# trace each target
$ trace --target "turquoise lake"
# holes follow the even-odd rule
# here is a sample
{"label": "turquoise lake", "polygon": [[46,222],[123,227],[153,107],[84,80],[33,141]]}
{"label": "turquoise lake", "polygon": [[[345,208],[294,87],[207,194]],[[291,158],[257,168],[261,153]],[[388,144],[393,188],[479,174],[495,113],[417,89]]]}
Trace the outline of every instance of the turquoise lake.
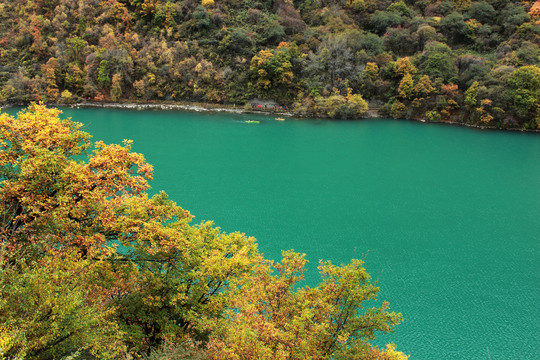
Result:
{"label": "turquoise lake", "polygon": [[[257,238],[261,252],[268,258],[279,260],[283,248],[305,253],[310,261],[306,283],[315,284],[318,277],[316,266],[320,258],[343,264],[354,257],[364,259],[366,267],[382,288],[378,299],[390,301],[391,309],[402,313],[405,321],[397,327],[395,333],[381,337],[381,342],[393,342],[413,359],[538,359],[540,330],[540,135],[514,132],[483,131],[445,125],[381,119],[356,121],[296,120],[277,121],[271,116],[97,109],[64,109],[64,115],[84,124],[95,139],[117,144],[124,139],[134,139],[133,150],[144,154],[155,169],[152,191],[165,190],[173,200],[196,216],[195,221],[212,220],[225,231],[240,231]],[[260,120],[258,124],[244,123],[249,119]]]}

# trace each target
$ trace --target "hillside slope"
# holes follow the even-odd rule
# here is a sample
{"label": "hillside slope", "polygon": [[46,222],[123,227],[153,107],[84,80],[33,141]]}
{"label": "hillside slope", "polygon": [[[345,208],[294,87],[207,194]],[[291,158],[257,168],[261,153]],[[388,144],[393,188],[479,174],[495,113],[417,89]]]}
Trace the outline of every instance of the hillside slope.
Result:
{"label": "hillside slope", "polygon": [[0,4],[0,101],[23,102],[39,100],[46,102],[153,100],[176,100],[243,104],[254,98],[274,100],[295,109],[297,114],[347,118],[359,117],[367,110],[365,100],[380,107],[382,113],[389,116],[480,124],[502,127],[537,128],[539,123],[540,83],[540,2],[489,0],[485,1],[307,0],[288,1],[194,0],[4,0]]}

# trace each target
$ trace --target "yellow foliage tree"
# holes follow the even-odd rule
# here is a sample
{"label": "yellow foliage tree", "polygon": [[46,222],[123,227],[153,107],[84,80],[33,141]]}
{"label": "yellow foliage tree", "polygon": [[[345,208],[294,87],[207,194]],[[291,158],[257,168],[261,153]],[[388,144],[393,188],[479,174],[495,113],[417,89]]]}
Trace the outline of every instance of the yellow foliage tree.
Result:
{"label": "yellow foliage tree", "polygon": [[72,93],[68,90],[67,89],[62,92],[61,97],[62,101],[67,102],[67,103],[71,102],[71,101],[73,97]]}
{"label": "yellow foliage tree", "polygon": [[377,64],[373,62],[367,62],[364,71],[365,76],[372,81],[374,81],[378,78],[379,74],[379,68]]}
{"label": "yellow foliage tree", "polygon": [[111,100],[116,101],[121,97],[122,93],[122,79],[121,74],[117,73],[115,74],[114,74],[112,78],[112,82],[110,94],[111,94]]}
{"label": "yellow foliage tree", "polygon": [[363,301],[374,300],[379,289],[371,284],[368,275],[359,260],[353,260],[350,264],[339,266],[333,265],[329,262],[321,262],[319,266],[322,282],[316,287],[297,288],[298,282],[302,280],[306,261],[303,254],[288,251],[283,253],[283,259],[280,264],[268,261],[258,263],[254,269],[254,276],[241,279],[236,283],[230,295],[230,308],[225,313],[225,317],[209,324],[211,332],[209,347],[211,359],[248,359],[275,360],[296,359],[309,360],[337,358],[362,358],[374,355],[380,355],[372,359],[402,360],[408,358],[390,347],[384,353],[369,344],[368,340],[372,339],[375,331],[389,332],[401,319],[401,314],[388,311],[388,304],[384,302],[381,306],[363,310]]}
{"label": "yellow foliage tree", "polygon": [[53,101],[57,100],[59,96],[58,86],[56,81],[57,73],[59,70],[59,66],[58,62],[56,58],[51,57],[46,64],[41,66],[42,71],[46,80],[46,93],[48,98]]}
{"label": "yellow foliage tree", "polygon": [[405,76],[405,74],[413,74],[413,76],[416,72],[416,68],[412,63],[409,57],[405,57],[398,59],[394,64],[394,71],[397,76]]}
{"label": "yellow foliage tree", "polygon": [[408,99],[412,99],[414,96],[414,82],[411,74],[410,73],[406,73],[400,82],[398,88],[398,93],[401,98]]}
{"label": "yellow foliage tree", "polygon": [[206,8],[208,9],[209,8],[213,8],[215,4],[214,0],[202,0],[201,5]]}
{"label": "yellow foliage tree", "polygon": [[430,79],[428,75],[423,75],[418,81],[414,88],[414,91],[417,97],[426,97],[433,93],[435,90]]}

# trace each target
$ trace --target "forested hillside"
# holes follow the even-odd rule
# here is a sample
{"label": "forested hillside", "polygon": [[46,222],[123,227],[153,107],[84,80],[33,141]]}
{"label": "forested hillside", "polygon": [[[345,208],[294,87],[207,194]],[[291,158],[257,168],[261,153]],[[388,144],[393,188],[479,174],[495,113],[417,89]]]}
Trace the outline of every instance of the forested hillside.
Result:
{"label": "forested hillside", "polygon": [[47,102],[112,101],[134,100],[147,101],[195,101],[243,105],[253,98],[270,99],[293,108],[297,114],[347,118],[360,117],[366,111],[367,103],[385,115],[439,121],[453,121],[503,127],[537,128],[539,123],[540,83],[539,54],[540,2],[495,0],[432,0],[410,1],[372,0],[201,0],[4,0],[0,5],[0,99],[5,102],[40,100]]}

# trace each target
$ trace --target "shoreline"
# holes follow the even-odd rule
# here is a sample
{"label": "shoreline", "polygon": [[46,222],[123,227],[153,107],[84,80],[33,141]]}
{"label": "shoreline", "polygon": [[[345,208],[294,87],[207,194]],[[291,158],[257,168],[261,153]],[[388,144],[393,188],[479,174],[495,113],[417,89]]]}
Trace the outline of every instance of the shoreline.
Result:
{"label": "shoreline", "polygon": [[179,110],[199,112],[223,112],[239,114],[245,114],[249,113],[254,114],[276,114],[294,117],[293,113],[289,112],[256,110],[247,110],[240,107],[227,107],[224,105],[202,104],[198,103],[189,104],[179,103],[119,103],[95,103],[81,103],[62,105],[58,104],[54,106],[61,106],[75,108],[109,108],[135,110],[161,110],[165,111],[174,110]]}
{"label": "shoreline", "polygon": [[[312,117],[299,116],[289,111],[279,111],[255,110],[257,109],[248,110],[236,105],[228,106],[223,104],[176,102],[161,102],[157,103],[149,102],[125,102],[112,103],[108,102],[84,102],[82,103],[66,104],[54,103],[45,105],[57,107],[82,108],[103,108],[133,110],[148,110],[171,111],[177,110],[199,112],[221,112],[239,114],[247,114],[276,115],[285,116],[297,119],[308,119]],[[540,133],[540,129],[501,128],[497,127],[448,121],[431,122],[424,119],[400,119],[403,120],[429,124],[443,124],[455,126],[460,126],[480,130],[503,131],[509,131],[529,133]],[[387,118],[380,115],[377,109],[368,109],[363,117],[352,120],[321,118],[322,119],[333,121],[359,121],[365,119],[374,119]],[[0,104],[0,110],[16,106],[26,106],[19,104]]]}
{"label": "shoreline", "polygon": [[[70,103],[48,103],[44,105],[55,107],[74,108],[106,108],[115,109],[138,110],[148,110],[171,111],[178,110],[182,111],[205,112],[224,112],[238,114],[249,114],[280,115],[297,118],[301,118],[288,111],[270,111],[269,109],[261,110],[254,109],[248,110],[242,106],[219,104],[191,102],[183,102],[179,101],[173,102],[142,102],[132,101],[130,102],[119,102],[115,103],[109,102],[92,102]],[[8,104],[0,104],[0,110],[17,106],[21,106],[25,107],[29,105],[15,102]]]}

